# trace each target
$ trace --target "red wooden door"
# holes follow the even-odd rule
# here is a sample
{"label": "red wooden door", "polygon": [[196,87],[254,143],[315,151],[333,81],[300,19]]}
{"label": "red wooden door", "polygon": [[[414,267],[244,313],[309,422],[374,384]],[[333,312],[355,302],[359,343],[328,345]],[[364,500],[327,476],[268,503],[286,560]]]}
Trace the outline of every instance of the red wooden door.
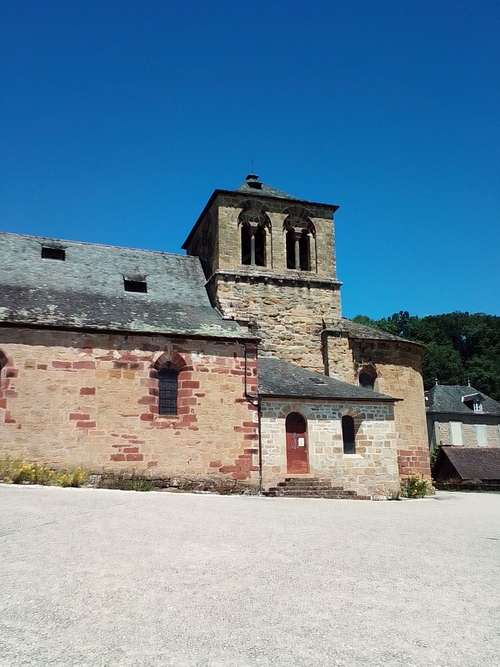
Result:
{"label": "red wooden door", "polygon": [[286,419],[286,442],[287,464],[287,473],[300,474],[308,473],[307,448],[306,420],[298,413],[290,413]]}

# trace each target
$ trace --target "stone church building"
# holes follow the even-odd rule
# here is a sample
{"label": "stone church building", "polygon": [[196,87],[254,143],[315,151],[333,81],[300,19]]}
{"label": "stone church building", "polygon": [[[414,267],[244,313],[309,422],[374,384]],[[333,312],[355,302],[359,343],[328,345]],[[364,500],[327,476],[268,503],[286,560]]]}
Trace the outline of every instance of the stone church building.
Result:
{"label": "stone church building", "polygon": [[352,322],[341,316],[340,287],[335,264],[334,221],[335,206],[301,200],[263,184],[252,174],[237,190],[215,190],[185,242],[182,255],[0,233],[0,454],[60,467],[82,466],[94,472],[133,473],[163,480],[195,480],[210,488],[228,480],[268,491],[288,479],[306,486],[317,482],[363,496],[382,495],[410,471],[430,473],[421,364],[423,346]]}

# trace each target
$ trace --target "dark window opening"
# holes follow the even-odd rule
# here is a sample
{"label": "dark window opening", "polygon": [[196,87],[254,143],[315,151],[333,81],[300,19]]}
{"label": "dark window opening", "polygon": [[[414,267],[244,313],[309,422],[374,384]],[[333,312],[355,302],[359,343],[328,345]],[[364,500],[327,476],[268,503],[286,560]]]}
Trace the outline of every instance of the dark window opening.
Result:
{"label": "dark window opening", "polygon": [[304,271],[310,271],[310,263],[309,240],[309,236],[307,232],[303,232],[300,238],[299,245],[300,269]]}
{"label": "dark window opening", "polygon": [[143,281],[125,280],[124,281],[124,287],[125,291],[131,292],[142,293],[147,293],[147,282]]}
{"label": "dark window opening", "polygon": [[159,415],[177,415],[178,374],[178,371],[169,364],[161,368],[158,374],[159,378],[159,402],[158,409]]}
{"label": "dark window opening", "polygon": [[359,385],[365,388],[373,389],[375,379],[372,374],[366,371],[362,371],[359,376]]}
{"label": "dark window opening", "polygon": [[354,419],[350,416],[343,416],[342,419],[342,426],[343,448],[343,454],[355,454],[355,442]]}
{"label": "dark window opening", "polygon": [[286,234],[286,249],[287,269],[296,269],[295,262],[295,234],[293,230],[288,230]]}
{"label": "dark window opening", "polygon": [[251,237],[249,228],[246,224],[241,226],[241,263],[244,265],[251,265]]}
{"label": "dark window opening", "polygon": [[41,252],[41,257],[44,259],[50,259],[54,260],[65,261],[65,249],[61,248],[51,247],[42,247]]}
{"label": "dark window opening", "polygon": [[265,229],[261,226],[259,226],[255,234],[255,264],[258,266],[266,266],[266,236]]}

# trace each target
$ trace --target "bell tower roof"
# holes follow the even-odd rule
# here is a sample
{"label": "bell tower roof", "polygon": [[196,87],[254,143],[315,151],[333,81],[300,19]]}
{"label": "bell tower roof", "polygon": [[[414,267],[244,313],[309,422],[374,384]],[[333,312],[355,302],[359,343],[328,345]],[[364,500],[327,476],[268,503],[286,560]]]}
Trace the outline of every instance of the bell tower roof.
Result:
{"label": "bell tower roof", "polygon": [[296,197],[290,195],[265,184],[260,181],[258,175],[254,174],[248,174],[244,183],[237,188],[235,192],[239,192],[269,197],[299,201]]}

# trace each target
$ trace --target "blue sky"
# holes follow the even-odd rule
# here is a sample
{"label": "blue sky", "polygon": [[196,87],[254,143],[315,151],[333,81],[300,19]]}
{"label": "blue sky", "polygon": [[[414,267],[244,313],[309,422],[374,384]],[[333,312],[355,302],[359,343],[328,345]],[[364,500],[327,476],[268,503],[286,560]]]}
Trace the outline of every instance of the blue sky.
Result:
{"label": "blue sky", "polygon": [[71,0],[0,0],[0,230],[13,232],[177,252],[214,188],[231,189],[241,185],[252,166],[264,182],[300,198],[341,205],[336,217],[338,276],[342,282],[343,313],[350,318],[359,312],[378,319],[403,309],[420,316],[460,310],[500,315],[499,285],[500,207],[500,2],[496,0],[367,0],[267,1]]}

